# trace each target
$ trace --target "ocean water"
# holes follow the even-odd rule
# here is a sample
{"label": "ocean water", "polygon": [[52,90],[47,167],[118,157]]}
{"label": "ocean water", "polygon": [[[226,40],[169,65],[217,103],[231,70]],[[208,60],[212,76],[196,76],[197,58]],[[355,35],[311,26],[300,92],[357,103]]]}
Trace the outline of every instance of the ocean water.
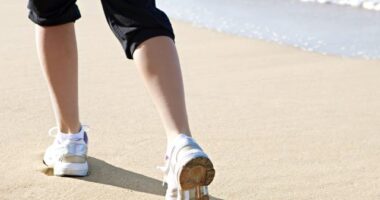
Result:
{"label": "ocean water", "polygon": [[305,2],[309,2],[327,4],[332,4],[339,5],[350,6],[358,8],[361,8],[369,10],[380,11],[380,0],[301,0],[299,1]]}
{"label": "ocean water", "polygon": [[[364,9],[354,8],[351,6],[343,6],[336,4],[317,3],[303,2],[304,0],[217,0],[157,0],[158,7],[165,11],[169,16],[175,19],[190,22],[198,26],[245,37],[265,40],[300,48],[304,50],[318,52],[323,54],[336,55],[348,57],[356,57],[368,59],[380,59],[380,12]],[[318,0],[315,2],[321,2],[325,0]]]}

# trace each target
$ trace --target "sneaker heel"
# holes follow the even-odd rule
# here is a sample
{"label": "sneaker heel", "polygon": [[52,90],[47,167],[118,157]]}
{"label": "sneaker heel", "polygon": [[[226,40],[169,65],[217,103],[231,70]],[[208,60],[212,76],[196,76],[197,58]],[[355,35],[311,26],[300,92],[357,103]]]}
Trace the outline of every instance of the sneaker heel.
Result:
{"label": "sneaker heel", "polygon": [[195,188],[187,190],[179,190],[178,193],[179,191],[178,198],[179,196],[178,200],[209,200],[208,190],[207,186],[196,186]]}
{"label": "sneaker heel", "polygon": [[88,163],[86,162],[84,163],[59,163],[55,164],[53,171],[55,176],[76,176],[80,177],[87,176],[88,174]]}
{"label": "sneaker heel", "polygon": [[189,161],[187,164],[185,164],[183,168],[179,170],[178,177],[180,185],[180,188],[182,188],[182,190],[186,190],[195,188],[198,186],[207,186],[213,181],[215,174],[215,170],[213,167],[213,165],[210,160],[206,157],[199,157]]}

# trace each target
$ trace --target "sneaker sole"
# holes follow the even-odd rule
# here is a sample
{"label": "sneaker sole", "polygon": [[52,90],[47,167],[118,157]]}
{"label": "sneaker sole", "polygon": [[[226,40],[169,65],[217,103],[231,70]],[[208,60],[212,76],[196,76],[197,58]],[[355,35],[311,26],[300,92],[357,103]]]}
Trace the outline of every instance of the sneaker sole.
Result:
{"label": "sneaker sole", "polygon": [[86,162],[84,163],[59,163],[55,164],[54,169],[53,167],[54,171],[53,174],[56,176],[69,176],[80,177],[87,176],[88,174],[88,163]]}
{"label": "sneaker sole", "polygon": [[198,157],[192,159],[185,164],[180,171],[179,176],[179,181],[182,193],[189,193],[186,195],[180,195],[185,196],[191,197],[187,199],[202,200],[208,200],[209,198],[207,190],[207,186],[212,182],[215,176],[215,170],[212,163],[210,159],[206,157]]}

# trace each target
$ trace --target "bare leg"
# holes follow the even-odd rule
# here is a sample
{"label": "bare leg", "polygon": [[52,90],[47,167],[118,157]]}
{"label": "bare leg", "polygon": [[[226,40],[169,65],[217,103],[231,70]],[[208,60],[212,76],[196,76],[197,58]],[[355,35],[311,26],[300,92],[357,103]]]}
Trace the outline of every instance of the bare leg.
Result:
{"label": "bare leg", "polygon": [[146,87],[158,111],[167,134],[168,142],[169,142],[180,133],[184,133],[191,136],[186,109],[183,83],[179,60],[174,42],[169,37],[161,36],[149,39],[141,44],[139,46],[135,51],[134,56],[138,69]]}
{"label": "bare leg", "polygon": [[48,82],[49,90],[57,123],[62,133],[75,133],[79,131],[80,127],[78,105],[78,67],[77,48],[75,34],[74,23],[69,23],[63,25],[47,27],[36,26],[36,37],[38,54],[46,78]]}

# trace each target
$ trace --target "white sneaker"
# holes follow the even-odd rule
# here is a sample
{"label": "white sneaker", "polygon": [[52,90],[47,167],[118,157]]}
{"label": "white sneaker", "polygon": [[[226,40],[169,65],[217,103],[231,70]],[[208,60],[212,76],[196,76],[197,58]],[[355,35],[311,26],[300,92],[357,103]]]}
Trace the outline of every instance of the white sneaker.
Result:
{"label": "white sneaker", "polygon": [[63,139],[56,137],[58,131],[59,131],[58,127],[54,127],[49,130],[49,136],[55,137],[54,143],[48,147],[44,154],[43,163],[49,167],[49,168],[53,168],[54,174],[56,176],[86,176],[88,173],[87,150],[88,137],[86,131],[88,131],[88,126],[83,125],[79,134],[84,134],[80,139]]}
{"label": "white sneaker", "polygon": [[208,157],[194,139],[184,134],[180,134],[172,143],[167,152],[165,166],[159,167],[164,173],[164,183],[167,183],[167,189],[165,197],[166,200],[208,200],[209,198],[207,186],[211,183],[215,175],[215,171],[212,163]]}

